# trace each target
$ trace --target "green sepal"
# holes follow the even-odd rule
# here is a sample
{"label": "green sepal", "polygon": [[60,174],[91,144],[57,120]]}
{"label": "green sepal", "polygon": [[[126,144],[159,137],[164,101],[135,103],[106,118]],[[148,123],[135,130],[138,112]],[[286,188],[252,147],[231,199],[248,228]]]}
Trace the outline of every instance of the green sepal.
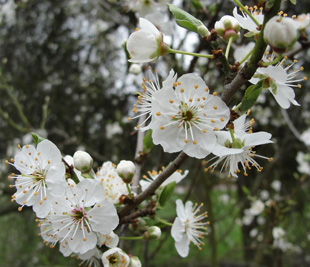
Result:
{"label": "green sepal", "polygon": [[240,108],[241,112],[245,112],[246,111],[254,105],[262,89],[263,85],[263,79],[256,84],[249,87],[248,87],[242,100],[242,102]]}
{"label": "green sepal", "polygon": [[152,131],[153,130],[149,129],[144,137],[143,142],[143,152],[145,153],[149,153],[154,146],[154,144],[152,138]]}
{"label": "green sepal", "polygon": [[171,182],[173,183],[169,183],[168,185],[163,188],[158,198],[158,202],[161,207],[163,207],[171,197],[173,194],[174,189],[176,185],[176,182]]}
{"label": "green sepal", "polygon": [[42,141],[46,139],[33,132],[31,134],[34,142],[36,146],[37,145]]}
{"label": "green sepal", "polygon": [[250,37],[256,36],[256,35],[260,33],[259,31],[255,30],[253,31],[251,31],[244,34],[244,36],[249,38]]}
{"label": "green sepal", "polygon": [[210,33],[206,26],[199,20],[190,14],[174,5],[170,4],[168,4],[169,9],[175,18],[178,25],[188,30],[198,33],[200,36],[205,37],[210,35]]}

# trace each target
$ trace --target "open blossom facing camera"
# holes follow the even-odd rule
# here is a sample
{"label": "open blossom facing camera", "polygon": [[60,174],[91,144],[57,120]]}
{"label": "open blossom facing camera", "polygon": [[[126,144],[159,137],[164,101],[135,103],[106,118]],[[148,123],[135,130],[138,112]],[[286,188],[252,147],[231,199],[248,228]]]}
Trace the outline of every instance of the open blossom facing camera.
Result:
{"label": "open blossom facing camera", "polygon": [[36,148],[30,144],[22,147],[19,153],[17,153],[12,164],[21,174],[9,176],[9,178],[16,178],[15,185],[17,192],[11,197],[19,204],[23,206],[18,209],[20,210],[24,205],[29,206],[33,206],[33,209],[36,213],[37,217],[43,218],[50,212],[53,197],[60,197],[64,196],[67,183],[65,179],[65,167],[62,161],[61,153],[54,143],[48,140],[44,140],[38,144]]}
{"label": "open blossom facing camera", "polygon": [[104,191],[104,199],[108,200],[114,204],[119,204],[120,202],[120,197],[123,195],[127,195],[128,191],[125,183],[119,176],[116,170],[116,166],[111,163],[113,162],[107,161],[101,166],[96,174],[95,178],[99,183],[103,189]]}
{"label": "open blossom facing camera", "polygon": [[253,84],[257,84],[260,80],[264,80],[263,87],[264,89],[268,89],[274,97],[275,99],[282,108],[287,109],[289,108],[291,103],[295,105],[299,106],[299,104],[295,99],[295,93],[292,87],[302,88],[299,82],[306,80],[306,77],[301,79],[296,79],[296,75],[298,72],[303,70],[303,66],[298,70],[294,70],[289,73],[290,68],[294,65],[297,61],[285,67],[284,66],[285,59],[275,66],[271,65],[265,68],[262,67],[257,69],[256,73],[250,81]]}
{"label": "open blossom facing camera", "polygon": [[214,147],[216,141],[215,132],[225,126],[230,116],[230,111],[224,102],[215,94],[210,94],[209,89],[201,77],[191,73],[182,76],[174,83],[174,87],[166,87],[158,91],[153,94],[152,109],[152,115],[154,118],[151,128],[153,130],[152,135],[154,144],[158,144],[162,145],[165,152],[173,153],[183,150],[187,155],[197,158],[203,158],[207,156]]}
{"label": "open blossom facing camera", "polygon": [[169,46],[163,42],[163,34],[150,22],[143,18],[139,18],[140,29],[130,35],[127,42],[127,49],[131,57],[130,62],[139,63],[143,63],[156,61],[160,56],[165,54],[169,51]]}
{"label": "open blossom facing camera", "polygon": [[228,170],[229,176],[233,176],[237,177],[239,172],[239,164],[241,165],[244,171],[244,175],[247,175],[247,169],[251,169],[251,166],[256,168],[259,172],[263,168],[252,158],[255,156],[271,160],[273,159],[258,155],[253,151],[253,147],[259,145],[265,144],[272,143],[271,138],[271,134],[266,132],[262,132],[252,133],[252,126],[254,122],[253,118],[250,122],[245,123],[246,115],[244,114],[233,122],[234,127],[228,131],[220,131],[216,133],[217,137],[217,143],[212,153],[216,155],[218,158],[208,169],[213,169],[218,166],[219,163],[223,162],[220,172]]}
{"label": "open blossom facing camera", "polygon": [[189,250],[189,245],[191,241],[200,249],[202,244],[204,244],[201,240],[206,233],[206,226],[209,222],[203,222],[201,221],[207,217],[207,212],[198,215],[203,204],[202,203],[199,207],[196,203],[193,208],[193,204],[191,201],[187,201],[184,206],[181,200],[178,199],[176,202],[177,208],[176,207],[177,216],[175,220],[171,229],[171,234],[175,241],[175,246],[178,252],[181,257],[187,257]]}
{"label": "open blossom facing camera", "polygon": [[109,234],[117,227],[119,220],[114,205],[110,202],[104,199],[104,192],[97,181],[92,179],[86,179],[75,185],[73,184],[67,187],[67,198],[55,198],[53,202],[53,211],[49,217],[55,235],[57,235],[60,243],[63,243],[69,247],[72,252],[82,254],[94,248],[98,241],[98,236],[102,234]]}

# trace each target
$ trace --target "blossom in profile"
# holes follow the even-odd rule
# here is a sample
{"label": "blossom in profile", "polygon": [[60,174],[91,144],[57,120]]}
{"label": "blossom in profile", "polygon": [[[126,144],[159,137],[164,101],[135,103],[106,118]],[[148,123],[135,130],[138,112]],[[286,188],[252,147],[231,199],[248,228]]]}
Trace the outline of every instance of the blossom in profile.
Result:
{"label": "blossom in profile", "polygon": [[139,19],[140,28],[130,35],[127,41],[127,49],[130,55],[130,62],[137,63],[155,62],[160,56],[166,54],[170,48],[168,45],[163,42],[163,35],[151,22],[143,18]]}
{"label": "blossom in profile", "polygon": [[146,131],[146,130],[150,129],[153,118],[151,113],[153,97],[154,93],[164,88],[168,87],[172,87],[176,79],[176,75],[174,71],[170,70],[168,77],[162,82],[161,86],[159,80],[156,70],[155,69],[153,73],[149,67],[148,74],[148,78],[143,77],[142,88],[143,91],[138,93],[138,99],[134,106],[132,111],[137,115],[133,117],[129,117],[128,120],[136,119],[143,116],[145,118],[143,122],[136,126],[136,128],[142,131]]}
{"label": "blossom in profile", "polygon": [[[241,14],[242,15],[238,14],[238,10],[236,6],[233,11],[233,15],[234,17],[238,22],[242,28],[251,32],[251,35],[254,35],[259,33],[258,26],[252,19],[251,17],[242,10],[241,9]],[[262,13],[262,9],[258,9],[257,6],[252,7],[248,8],[250,7],[245,6],[249,11],[257,22],[261,25],[263,24],[264,16]]]}
{"label": "blossom in profile", "polygon": [[216,141],[215,132],[223,128],[226,124],[230,116],[229,108],[226,105],[216,94],[210,94],[209,89],[201,77],[193,73],[182,75],[173,85],[173,87],[166,87],[154,93],[152,103],[152,111],[153,121],[151,125],[153,140],[154,144],[161,144],[165,152],[172,153],[183,150],[187,155],[197,158],[204,158],[211,152],[215,145]]}
{"label": "blossom in profile", "polygon": [[105,267],[126,267],[128,266],[130,262],[130,258],[129,257],[124,251],[119,248],[116,247],[108,250],[104,252],[101,259],[104,266]]}
{"label": "blossom in profile", "polygon": [[229,177],[232,176],[238,177],[238,173],[240,172],[239,166],[240,164],[246,176],[247,176],[247,170],[251,169],[251,167],[255,167],[259,171],[263,170],[261,166],[254,160],[254,156],[270,160],[271,162],[272,158],[268,158],[263,156],[257,155],[253,149],[254,146],[265,144],[272,143],[271,138],[271,134],[266,132],[262,132],[252,133],[252,126],[255,122],[253,118],[250,122],[245,122],[246,118],[246,113],[233,122],[233,127],[228,131],[220,131],[216,133],[217,139],[217,143],[215,147],[212,152],[216,156],[210,160],[216,159],[216,161],[210,165],[208,169],[212,169],[216,168],[222,162],[222,166],[220,172],[227,171],[228,169]]}
{"label": "blossom in profile", "polygon": [[304,31],[306,28],[310,26],[310,13],[306,13],[308,14],[302,14],[298,15],[298,17],[293,20],[297,23],[297,26],[300,31]]}
{"label": "blossom in profile", "polygon": [[257,84],[260,80],[264,80],[263,89],[269,90],[275,99],[282,108],[287,109],[289,108],[291,104],[299,106],[300,105],[295,99],[295,93],[293,87],[301,88],[300,82],[306,80],[306,77],[300,79],[296,78],[298,72],[303,70],[303,66],[299,70],[293,69],[295,70],[289,72],[290,68],[297,62],[296,60],[291,64],[285,67],[284,66],[285,59],[275,66],[271,65],[265,68],[263,67],[258,68],[252,79],[248,80],[253,84]]}
{"label": "blossom in profile", "polygon": [[178,252],[181,257],[187,257],[189,250],[189,246],[191,242],[195,245],[200,249],[203,244],[202,240],[204,235],[206,235],[206,226],[209,222],[202,222],[203,219],[207,218],[207,212],[198,215],[203,204],[199,205],[195,204],[194,207],[192,201],[187,201],[184,206],[181,200],[179,198],[176,202],[177,209],[176,207],[177,216],[175,220],[171,229],[171,234],[175,241],[175,246]]}
{"label": "blossom in profile", "polygon": [[53,202],[53,211],[49,216],[54,232],[58,236],[60,244],[65,243],[73,253],[79,253],[83,254],[96,247],[98,240],[98,235],[103,234],[109,234],[117,227],[119,220],[116,209],[112,203],[104,199],[104,192],[97,181],[93,179],[86,179],[75,185],[73,184],[67,187],[66,198],[55,198]]}
{"label": "blossom in profile", "polygon": [[36,148],[31,145],[24,145],[21,149],[15,156],[12,164],[21,174],[15,174],[8,177],[16,179],[15,184],[17,191],[12,197],[18,204],[23,205],[18,209],[21,210],[23,206],[32,206],[34,211],[39,218],[45,218],[50,211],[52,204],[52,199],[55,197],[63,197],[65,194],[65,189],[67,185],[65,177],[65,168],[60,151],[55,144],[50,141],[45,139],[38,144]]}

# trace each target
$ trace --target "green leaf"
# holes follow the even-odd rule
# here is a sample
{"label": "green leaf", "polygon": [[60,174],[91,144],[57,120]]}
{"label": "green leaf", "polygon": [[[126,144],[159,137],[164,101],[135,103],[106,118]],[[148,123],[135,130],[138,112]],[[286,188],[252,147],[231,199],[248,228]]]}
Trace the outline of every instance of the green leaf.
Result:
{"label": "green leaf", "polygon": [[245,195],[249,195],[250,192],[249,191],[247,187],[246,186],[242,186],[242,191],[243,191]]}
{"label": "green leaf", "polygon": [[145,136],[143,140],[143,152],[145,153],[149,153],[154,146],[154,144],[152,138],[152,131],[153,130],[149,129]]}
{"label": "green leaf", "polygon": [[265,10],[268,11],[272,8],[275,2],[275,0],[267,0],[265,4]]}
{"label": "green leaf", "polygon": [[174,189],[176,185],[176,182],[171,182],[173,183],[170,183],[166,186],[164,188],[161,192],[158,198],[158,203],[163,207],[171,197],[173,194]]}
{"label": "green leaf", "polygon": [[190,14],[174,5],[168,3],[169,9],[175,18],[178,25],[184,28],[197,33],[203,37],[209,36],[211,34],[210,33],[206,26],[199,20]]}
{"label": "green leaf", "polygon": [[33,132],[31,133],[34,143],[37,145],[42,141],[46,139]]}
{"label": "green leaf", "polygon": [[290,2],[294,5],[296,5],[296,0],[290,0]]}
{"label": "green leaf", "polygon": [[254,105],[262,89],[263,83],[263,79],[256,84],[249,87],[248,87],[242,100],[241,107],[240,105],[241,112],[245,112],[246,111]]}
{"label": "green leaf", "polygon": [[195,9],[196,8],[198,10],[204,9],[203,8],[203,7],[199,0],[192,0],[191,3]]}

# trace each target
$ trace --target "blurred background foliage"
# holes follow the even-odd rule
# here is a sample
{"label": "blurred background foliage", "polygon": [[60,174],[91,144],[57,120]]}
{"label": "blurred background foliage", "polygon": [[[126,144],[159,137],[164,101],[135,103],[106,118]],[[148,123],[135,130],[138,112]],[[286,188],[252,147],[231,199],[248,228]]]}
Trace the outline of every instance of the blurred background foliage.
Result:
{"label": "blurred background foliage", "polygon": [[[34,213],[28,208],[18,213],[16,204],[10,202],[10,197],[14,192],[9,186],[7,176],[12,170],[4,164],[5,159],[10,159],[16,153],[18,144],[24,145],[32,142],[30,133],[35,132],[53,141],[65,155],[71,155],[78,149],[91,153],[97,167],[107,160],[117,163],[122,159],[134,160],[137,134],[134,128],[137,120],[129,123],[127,119],[136,100],[135,92],[139,90],[143,77],[128,72],[129,66],[123,42],[136,27],[139,15],[146,16],[146,11],[137,10],[137,2],[151,3],[153,1],[59,0],[0,0],[0,156],[2,160],[0,166],[1,189],[0,202],[0,266],[77,266],[79,260],[63,257],[57,248],[51,249],[45,246],[38,234]],[[209,214],[209,233],[202,251],[192,248],[188,258],[183,259],[178,256],[168,228],[164,228],[162,237],[160,241],[123,242],[124,250],[128,253],[139,256],[145,266],[169,266],[173,264],[180,266],[310,266],[310,239],[309,150],[310,102],[309,83],[304,82],[302,88],[294,90],[301,107],[294,106],[287,110],[281,110],[270,94],[262,94],[251,113],[257,122],[254,127],[255,131],[265,130],[272,133],[274,144],[258,148],[257,153],[274,157],[274,162],[258,161],[264,168],[263,172],[250,171],[248,178],[240,174],[238,179],[229,179],[217,173],[205,173],[206,161],[188,160],[183,169],[190,169],[190,174],[176,189],[177,193],[160,213],[171,222],[175,215],[175,201],[177,197],[205,203],[205,207]],[[168,55],[150,66],[156,67],[160,77],[164,79],[172,67],[180,75],[189,72],[196,72],[202,76],[212,91],[222,92],[225,78],[213,61],[185,56]],[[231,15],[234,3],[228,0],[206,1],[173,1],[177,5],[203,21],[211,29],[216,21],[225,14]],[[174,48],[202,52],[211,51],[206,41],[179,28],[172,20],[165,7],[170,29],[161,29]],[[142,173],[165,166],[173,159],[175,155],[165,155],[160,147],[155,147],[143,161]],[[302,47],[294,55],[305,69],[304,75],[309,76],[310,63],[309,40],[302,40]],[[295,7],[286,0],[281,8],[290,15],[310,12],[307,1],[299,1]],[[260,199],[268,203],[261,214],[248,219],[245,213],[254,201]],[[272,232],[274,226],[285,229],[287,246],[283,248],[275,247]],[[239,90],[230,106],[239,103],[245,90]],[[234,49],[248,41],[244,36],[234,44]],[[252,7],[255,3],[250,1],[245,3]]]}

